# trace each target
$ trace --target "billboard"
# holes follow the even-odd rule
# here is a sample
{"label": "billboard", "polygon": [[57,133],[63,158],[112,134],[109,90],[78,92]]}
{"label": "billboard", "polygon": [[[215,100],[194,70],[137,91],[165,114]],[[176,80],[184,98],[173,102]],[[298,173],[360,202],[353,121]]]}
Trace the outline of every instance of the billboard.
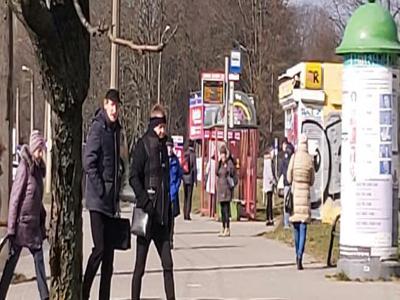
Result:
{"label": "billboard", "polygon": [[320,63],[311,63],[311,62],[306,64],[306,69],[305,88],[308,89],[315,89],[317,90],[322,89],[323,84],[322,71],[322,64]]}
{"label": "billboard", "polygon": [[202,73],[201,78],[202,88],[201,92],[204,105],[205,104],[222,104],[224,101],[224,73]]}

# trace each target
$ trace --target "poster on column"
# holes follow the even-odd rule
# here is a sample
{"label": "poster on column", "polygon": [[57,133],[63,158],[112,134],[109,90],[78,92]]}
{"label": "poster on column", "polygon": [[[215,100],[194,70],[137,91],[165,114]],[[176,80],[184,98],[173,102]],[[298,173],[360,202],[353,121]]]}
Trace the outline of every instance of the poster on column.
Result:
{"label": "poster on column", "polygon": [[[398,108],[399,110],[400,87],[400,69],[394,69],[393,72],[393,108],[392,112],[393,116],[393,133],[392,146],[393,156],[392,160],[393,168],[393,180],[394,184],[398,184],[399,176],[399,159],[398,136],[399,127],[398,121],[399,117],[399,113]],[[400,200],[400,189],[398,189],[397,199],[398,197]]]}
{"label": "poster on column", "polygon": [[341,246],[354,247],[363,247],[369,250],[371,256],[382,256],[383,248],[391,246],[392,216],[392,174],[393,170],[392,159],[393,120],[392,115],[393,106],[392,69],[374,56],[374,58],[358,56],[355,58],[346,60],[344,69],[343,96],[342,159],[342,212],[341,225],[344,230],[341,233]]}
{"label": "poster on column", "polygon": [[393,107],[392,111],[393,119],[393,128],[394,128],[393,132],[392,147],[393,153],[397,153],[398,151],[398,105],[400,94],[400,70],[394,68],[393,73],[393,99],[392,103]]}

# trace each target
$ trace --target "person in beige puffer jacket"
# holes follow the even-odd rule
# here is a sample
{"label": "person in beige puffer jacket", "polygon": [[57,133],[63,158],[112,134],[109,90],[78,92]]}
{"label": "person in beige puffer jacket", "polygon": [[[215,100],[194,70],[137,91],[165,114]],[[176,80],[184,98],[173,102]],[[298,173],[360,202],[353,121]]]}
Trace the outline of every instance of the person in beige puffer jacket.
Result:
{"label": "person in beige puffer jacket", "polygon": [[294,236],[295,242],[297,269],[303,270],[302,261],[306,241],[307,225],[311,219],[310,187],[314,184],[315,176],[314,166],[312,157],[308,152],[308,140],[306,135],[302,134],[299,139],[298,148],[295,154],[290,159],[287,176],[288,180],[292,185],[293,199],[293,213],[290,217],[290,222],[292,222],[294,230]]}

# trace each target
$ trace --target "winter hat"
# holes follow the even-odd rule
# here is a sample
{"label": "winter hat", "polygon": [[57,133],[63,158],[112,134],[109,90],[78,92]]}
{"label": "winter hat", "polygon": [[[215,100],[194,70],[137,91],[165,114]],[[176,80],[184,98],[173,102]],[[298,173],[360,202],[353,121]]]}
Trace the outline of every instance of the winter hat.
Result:
{"label": "winter hat", "polygon": [[168,146],[173,147],[174,145],[173,139],[169,136],[168,137],[166,142],[166,146]]}
{"label": "winter hat", "polygon": [[31,132],[29,147],[31,153],[35,152],[36,150],[40,148],[45,149],[46,147],[46,143],[43,137],[39,131],[40,130],[35,130]]}

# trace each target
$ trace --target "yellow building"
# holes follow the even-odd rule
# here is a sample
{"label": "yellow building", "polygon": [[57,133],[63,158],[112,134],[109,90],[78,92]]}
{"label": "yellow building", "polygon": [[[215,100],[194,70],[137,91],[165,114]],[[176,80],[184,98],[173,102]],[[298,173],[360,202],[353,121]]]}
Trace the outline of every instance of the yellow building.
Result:
{"label": "yellow building", "polygon": [[313,187],[311,197],[313,218],[329,222],[340,212],[340,163],[341,141],[341,117],[342,95],[342,71],[343,67],[342,63],[316,62],[302,62],[289,69],[280,76],[279,101],[285,113],[285,134],[295,146],[300,133],[305,133],[309,139],[309,152],[315,157],[316,181]]}

